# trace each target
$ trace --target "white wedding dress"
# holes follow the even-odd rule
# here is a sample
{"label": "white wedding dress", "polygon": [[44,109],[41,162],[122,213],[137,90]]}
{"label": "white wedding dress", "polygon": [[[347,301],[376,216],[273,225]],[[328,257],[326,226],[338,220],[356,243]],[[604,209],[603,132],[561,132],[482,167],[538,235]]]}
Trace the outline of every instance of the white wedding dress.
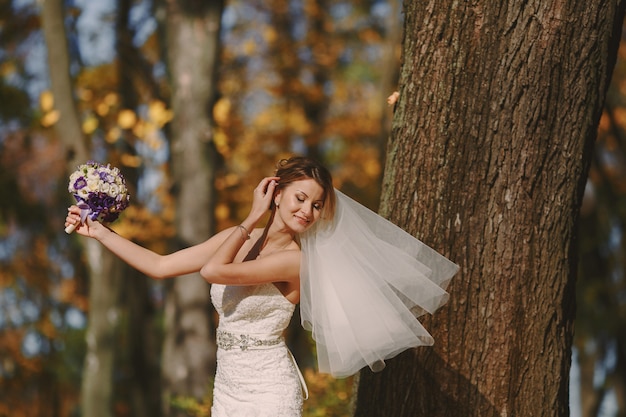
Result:
{"label": "white wedding dress", "polygon": [[217,367],[211,413],[211,417],[299,417],[302,413],[303,391],[306,387],[301,381],[301,375],[290,352],[286,346],[282,334],[289,323],[296,306],[288,301],[272,283],[255,286],[228,286],[213,284],[211,288],[212,301],[219,315],[219,325],[217,331]]}

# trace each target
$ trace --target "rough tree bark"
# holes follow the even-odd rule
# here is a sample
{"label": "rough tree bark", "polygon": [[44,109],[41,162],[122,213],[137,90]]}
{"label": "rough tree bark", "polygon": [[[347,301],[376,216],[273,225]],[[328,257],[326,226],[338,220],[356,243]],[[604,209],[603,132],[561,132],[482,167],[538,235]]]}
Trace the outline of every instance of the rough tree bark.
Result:
{"label": "rough tree bark", "polygon": [[381,213],[459,263],[462,269],[452,282],[450,303],[425,323],[435,338],[435,346],[413,349],[388,362],[387,369],[378,374],[362,370],[355,416],[568,416],[568,384],[575,302],[576,251],[575,234],[578,211],[605,92],[610,78],[624,14],[624,3],[604,0],[532,1],[514,0],[508,2],[431,0],[405,2],[405,31],[399,99],[388,149]]}
{"label": "rough tree bark", "polygon": [[[166,0],[166,48],[172,88],[171,106],[175,116],[171,124],[171,151],[173,187],[177,202],[177,243],[175,249],[200,243],[210,237],[215,231],[213,212],[215,201],[214,179],[218,157],[212,142],[212,109],[216,94],[216,72],[219,56],[219,40],[221,16],[224,5],[222,0],[206,2],[179,0]],[[166,416],[175,415],[169,404],[172,396],[185,396],[200,399],[207,394],[208,384],[215,371],[215,352],[214,327],[211,322],[210,286],[196,273],[194,276],[176,278],[169,283],[165,307],[166,333],[163,354],[164,411]]]}

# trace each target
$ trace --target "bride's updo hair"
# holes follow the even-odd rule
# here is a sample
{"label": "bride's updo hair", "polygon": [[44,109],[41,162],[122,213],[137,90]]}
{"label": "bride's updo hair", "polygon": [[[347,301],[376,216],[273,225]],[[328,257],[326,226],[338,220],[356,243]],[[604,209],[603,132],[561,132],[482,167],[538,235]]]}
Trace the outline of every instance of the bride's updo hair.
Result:
{"label": "bride's updo hair", "polygon": [[332,181],[332,177],[328,169],[318,162],[308,157],[295,156],[288,159],[280,160],[277,165],[276,176],[280,177],[277,189],[281,189],[293,182],[304,179],[313,179],[322,187],[324,203],[321,213],[321,218],[327,220],[332,220],[335,210],[336,198]]}

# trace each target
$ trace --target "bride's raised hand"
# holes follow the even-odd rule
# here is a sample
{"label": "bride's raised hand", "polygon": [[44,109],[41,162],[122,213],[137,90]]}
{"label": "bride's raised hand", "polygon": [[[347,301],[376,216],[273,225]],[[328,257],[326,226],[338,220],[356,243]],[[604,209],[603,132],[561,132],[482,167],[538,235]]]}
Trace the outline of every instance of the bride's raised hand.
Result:
{"label": "bride's raised hand", "polygon": [[81,215],[80,217],[81,210],[78,206],[73,205],[68,208],[68,213],[65,220],[65,228],[71,225],[75,225],[76,227],[74,231],[79,234],[85,236],[95,238],[97,239],[99,235],[106,227],[97,221],[92,221],[88,216],[84,223],[81,220]]}
{"label": "bride's raised hand", "polygon": [[256,221],[260,220],[269,209],[273,200],[276,188],[278,184],[279,177],[265,177],[254,190],[252,206],[249,217],[253,220]]}

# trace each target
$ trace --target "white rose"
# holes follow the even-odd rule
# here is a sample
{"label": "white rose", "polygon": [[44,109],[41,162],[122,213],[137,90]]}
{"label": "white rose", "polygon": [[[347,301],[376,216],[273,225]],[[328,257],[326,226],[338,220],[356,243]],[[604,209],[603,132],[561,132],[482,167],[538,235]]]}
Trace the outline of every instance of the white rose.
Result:
{"label": "white rose", "polygon": [[120,194],[120,189],[117,184],[111,184],[108,190],[108,194],[109,196],[114,198],[118,195]]}
{"label": "white rose", "polygon": [[99,179],[88,178],[87,181],[87,189],[92,192],[97,192],[99,188]]}

